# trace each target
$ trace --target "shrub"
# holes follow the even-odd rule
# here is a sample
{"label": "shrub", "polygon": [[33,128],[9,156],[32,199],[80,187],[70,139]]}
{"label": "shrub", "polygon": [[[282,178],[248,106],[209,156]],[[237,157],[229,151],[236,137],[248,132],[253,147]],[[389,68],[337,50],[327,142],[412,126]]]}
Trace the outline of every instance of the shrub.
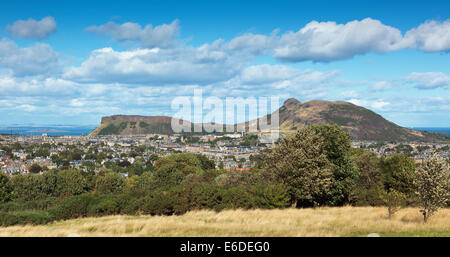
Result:
{"label": "shrub", "polygon": [[128,194],[121,194],[115,196],[115,200],[117,203],[119,207],[119,213],[121,214],[132,215],[136,215],[139,209],[140,203],[140,199]]}
{"label": "shrub", "polygon": [[75,196],[66,199],[63,203],[56,207],[49,209],[49,211],[57,220],[61,220],[84,217],[88,215],[89,208],[91,203],[94,199],[94,196],[87,194]]}
{"label": "shrub", "polygon": [[48,198],[50,199],[45,199],[28,201],[24,202],[20,201],[11,201],[6,203],[0,204],[0,211],[9,212],[19,211],[32,210],[45,210],[53,206],[57,206],[58,200],[54,198]]}
{"label": "shrub", "polygon": [[174,214],[174,198],[171,197],[167,191],[158,191],[144,198],[143,199],[141,205],[141,210],[144,214],[157,215],[170,215]]}
{"label": "shrub", "polygon": [[253,207],[254,207],[254,200],[247,190],[245,188],[241,187],[231,187],[233,188],[223,189],[222,192],[222,203],[217,204],[214,208],[217,212],[218,211],[225,209],[249,209]]}
{"label": "shrub", "polygon": [[291,199],[288,191],[286,187],[282,184],[266,184],[260,183],[252,188],[253,190],[253,196],[256,207],[266,209],[283,208],[288,207],[291,203]]}
{"label": "shrub", "polygon": [[19,224],[18,217],[12,213],[4,212],[0,212],[0,226],[11,226]]}
{"label": "shrub", "polygon": [[34,225],[46,224],[54,220],[53,216],[47,211],[21,211],[19,212],[0,212],[0,225],[2,226],[25,225],[29,224]]}
{"label": "shrub", "polygon": [[120,208],[116,200],[111,197],[101,197],[97,199],[96,199],[89,205],[89,209],[87,215],[88,216],[99,216],[112,215],[119,214]]}

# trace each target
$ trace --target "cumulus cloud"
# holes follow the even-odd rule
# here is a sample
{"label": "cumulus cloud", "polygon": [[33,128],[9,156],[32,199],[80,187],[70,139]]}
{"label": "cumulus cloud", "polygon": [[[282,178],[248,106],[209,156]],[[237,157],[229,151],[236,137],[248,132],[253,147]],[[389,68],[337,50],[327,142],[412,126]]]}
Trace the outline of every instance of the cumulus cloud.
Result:
{"label": "cumulus cloud", "polygon": [[322,22],[312,21],[296,32],[288,32],[282,35],[280,39],[274,48],[274,57],[287,61],[296,62],[306,61],[321,62],[329,62],[337,60],[349,59],[357,55],[361,55],[372,52],[383,53],[411,48],[426,52],[446,52],[450,51],[450,20],[440,22],[432,20],[424,23],[408,31],[403,36],[399,29],[386,25],[375,19],[367,18],[360,21],[356,20],[343,24],[338,24],[332,21],[326,22]]}
{"label": "cumulus cloud", "polygon": [[110,22],[100,26],[92,26],[87,28],[86,30],[100,35],[109,36],[118,41],[131,41],[138,42],[143,48],[152,48],[157,47],[162,48],[166,48],[172,45],[173,41],[179,32],[179,20],[175,20],[169,24],[164,24],[154,27],[150,23],[144,27],[136,23],[128,22],[121,24]]}
{"label": "cumulus cloud", "polygon": [[47,44],[39,43],[29,47],[21,48],[14,42],[5,38],[0,41],[0,66],[6,69],[15,76],[44,75],[57,71],[59,68],[58,54]]}
{"label": "cumulus cloud", "polygon": [[355,99],[349,99],[348,102],[371,109],[372,109],[380,111],[387,109],[385,108],[391,105],[391,103],[381,100],[373,100]]}
{"label": "cumulus cloud", "polygon": [[446,52],[450,51],[450,19],[442,22],[432,20],[424,23],[419,26],[408,31],[405,35],[401,46],[405,47],[416,48],[425,52],[433,52],[444,51]]}
{"label": "cumulus cloud", "polygon": [[292,86],[298,87],[299,86],[305,87],[311,85],[317,86],[325,83],[335,78],[340,73],[337,71],[321,72],[313,70],[302,70],[284,65],[275,65],[263,64],[261,65],[255,65],[247,67],[242,71],[238,78],[238,83],[244,85],[272,85],[272,87],[281,88]]}
{"label": "cumulus cloud", "polygon": [[422,89],[448,88],[450,88],[450,76],[444,73],[440,72],[426,72],[422,73],[418,72],[414,72],[404,78],[405,81],[413,85],[417,88]]}
{"label": "cumulus cloud", "polygon": [[8,25],[6,29],[12,36],[16,38],[29,39],[42,39],[46,38],[51,34],[55,32],[57,28],[56,23],[53,17],[48,16],[39,21],[40,20],[35,20],[31,18],[27,20],[19,20],[15,22],[11,25]]}
{"label": "cumulus cloud", "polygon": [[259,34],[248,33],[234,38],[223,46],[225,50],[230,51],[243,51],[247,52],[252,55],[261,55],[267,53],[274,47],[277,41],[277,30],[274,30],[270,36]]}
{"label": "cumulus cloud", "polygon": [[380,21],[369,18],[360,21],[356,20],[343,24],[338,24],[335,22],[321,22],[313,21],[308,24],[297,32],[289,32],[282,35],[279,44],[274,50],[274,56],[281,59],[289,61],[305,61],[309,60],[317,62],[326,62],[345,59],[370,52],[375,52],[382,53],[398,49],[398,44],[402,39],[402,34],[398,29],[382,24]]}
{"label": "cumulus cloud", "polygon": [[245,65],[246,59],[228,53],[209,45],[205,45],[198,48],[188,47],[168,49],[139,49],[124,51],[116,51],[111,48],[105,48],[93,51],[88,59],[82,63],[80,67],[72,67],[62,76],[66,79],[81,82],[126,83],[154,83],[162,85],[167,84],[203,84],[226,80],[236,75]]}
{"label": "cumulus cloud", "polygon": [[388,81],[378,81],[374,83],[372,89],[376,91],[381,91],[388,90],[392,88],[391,83]]}

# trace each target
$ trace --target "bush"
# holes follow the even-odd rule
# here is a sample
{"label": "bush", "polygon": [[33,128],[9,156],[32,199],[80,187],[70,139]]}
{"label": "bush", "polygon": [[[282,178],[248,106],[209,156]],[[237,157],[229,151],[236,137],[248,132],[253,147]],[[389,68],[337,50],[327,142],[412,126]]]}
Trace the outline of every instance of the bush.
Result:
{"label": "bush", "polygon": [[74,196],[69,198],[57,207],[49,209],[49,212],[58,220],[62,220],[75,218],[86,217],[88,213],[91,202],[95,199],[92,195],[88,194],[82,194],[84,195]]}
{"label": "bush", "polygon": [[262,183],[253,187],[253,191],[254,195],[253,196],[256,208],[271,209],[278,208],[283,208],[287,207],[291,204],[291,200],[287,188],[282,184],[262,184]]}
{"label": "bush", "polygon": [[53,221],[54,217],[50,213],[46,211],[22,211],[18,212],[10,212],[6,213],[4,212],[0,212],[0,226],[26,225],[37,225],[46,224]]}
{"label": "bush", "polygon": [[139,209],[140,203],[140,199],[128,194],[121,194],[115,196],[115,199],[119,207],[119,212],[120,214],[131,215],[136,215]]}
{"label": "bush", "polygon": [[45,210],[53,206],[57,206],[58,200],[54,198],[50,198],[48,199],[36,200],[23,202],[21,201],[11,201],[6,203],[0,204],[0,211],[9,212],[19,211],[32,210]]}
{"label": "bush", "polygon": [[99,216],[114,215],[119,214],[120,208],[117,202],[111,197],[101,197],[99,198],[94,200],[89,207],[88,211],[87,216]]}
{"label": "bush", "polygon": [[245,188],[241,187],[231,187],[233,188],[223,189],[222,192],[222,202],[215,206],[213,210],[219,211],[225,209],[249,209],[254,207],[254,201],[249,193]]}
{"label": "bush", "polygon": [[174,200],[168,192],[164,191],[158,191],[144,198],[143,199],[141,205],[141,210],[144,214],[157,215],[170,215],[174,214]]}

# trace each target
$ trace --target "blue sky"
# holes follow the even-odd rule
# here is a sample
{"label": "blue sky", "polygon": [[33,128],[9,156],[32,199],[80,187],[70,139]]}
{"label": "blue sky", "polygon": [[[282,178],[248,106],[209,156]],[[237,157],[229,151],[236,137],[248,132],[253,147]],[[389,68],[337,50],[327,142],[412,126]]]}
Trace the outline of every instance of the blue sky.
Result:
{"label": "blue sky", "polygon": [[444,1],[9,1],[2,4],[0,21],[0,125],[19,124],[98,124],[102,116],[117,114],[174,115],[169,103],[176,96],[193,95],[193,89],[202,89],[205,96],[229,97],[278,96],[283,100],[293,96],[303,102],[315,99],[348,101],[366,107],[403,126],[450,126],[450,1]]}

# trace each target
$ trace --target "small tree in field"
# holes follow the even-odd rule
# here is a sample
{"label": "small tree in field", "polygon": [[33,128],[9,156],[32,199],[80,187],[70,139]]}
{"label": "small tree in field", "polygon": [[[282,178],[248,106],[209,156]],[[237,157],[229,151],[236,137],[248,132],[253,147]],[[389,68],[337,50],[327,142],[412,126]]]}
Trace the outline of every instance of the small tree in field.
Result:
{"label": "small tree in field", "polygon": [[424,222],[427,222],[430,216],[437,212],[439,208],[445,206],[445,205],[449,198],[449,188],[450,174],[449,169],[446,165],[445,161],[434,152],[431,157],[427,160],[425,164],[418,168],[415,182],[417,189],[416,193],[417,193],[422,209],[421,211],[424,217]]}
{"label": "small tree in field", "polygon": [[386,206],[388,210],[388,215],[389,219],[391,219],[393,215],[397,212],[404,206],[406,199],[406,195],[394,189],[390,189],[388,192],[384,191],[381,194],[381,198]]}

